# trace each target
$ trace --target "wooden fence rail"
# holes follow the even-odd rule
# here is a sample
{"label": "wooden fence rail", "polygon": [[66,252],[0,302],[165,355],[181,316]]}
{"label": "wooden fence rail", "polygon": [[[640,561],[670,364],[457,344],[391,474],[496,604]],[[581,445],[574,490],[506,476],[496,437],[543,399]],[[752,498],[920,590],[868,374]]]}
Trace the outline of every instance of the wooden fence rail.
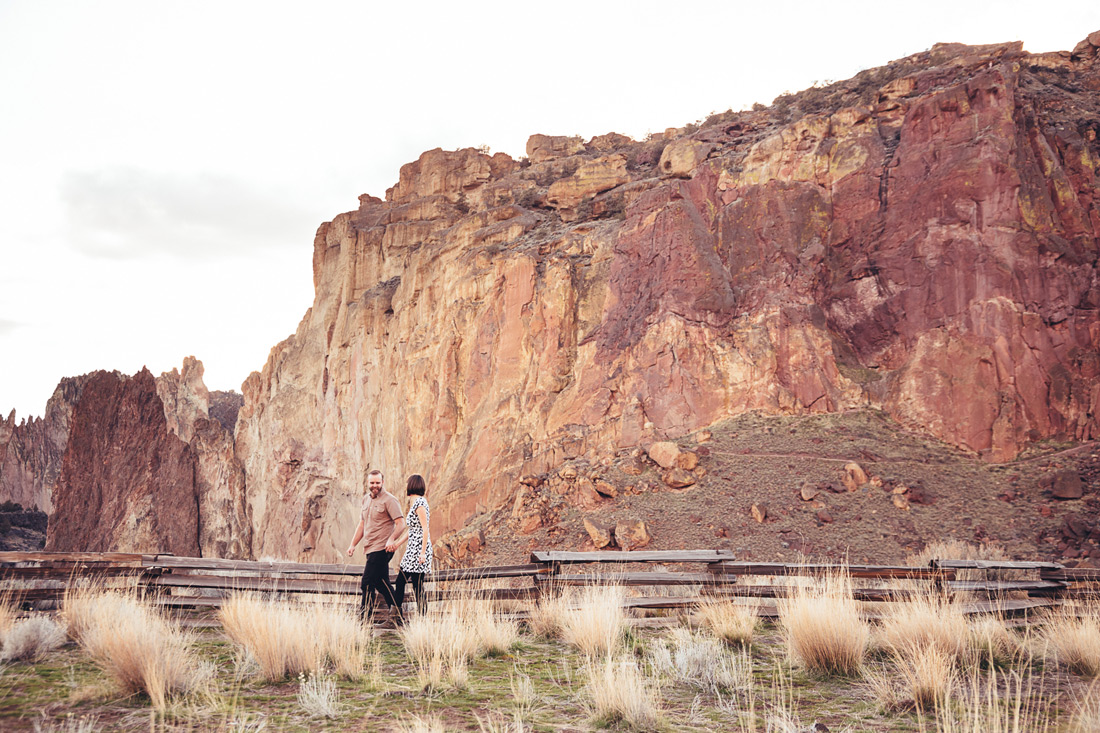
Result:
{"label": "wooden fence rail", "polygon": [[[928,566],[792,564],[739,561],[726,550],[684,550],[680,551],[588,552],[535,551],[527,564],[440,570],[429,576],[429,596],[438,600],[476,592],[478,597],[511,600],[533,598],[568,587],[614,582],[631,588],[625,605],[634,608],[688,608],[709,597],[776,599],[787,595],[797,579],[844,571],[851,577],[856,600],[885,603],[910,597],[925,585],[969,599],[973,611],[1022,611],[1056,605],[1068,599],[1100,598],[1100,569],[1067,568],[1056,563],[933,559]],[[153,594],[161,605],[184,607],[216,607],[233,592],[248,591],[275,593],[290,596],[313,595],[351,600],[358,595],[362,565],[253,561],[181,557],[160,554],[0,552],[0,592],[12,592],[21,602],[58,601],[68,588],[93,577],[103,584],[133,584]],[[578,565],[604,566],[603,571],[566,571]]]}

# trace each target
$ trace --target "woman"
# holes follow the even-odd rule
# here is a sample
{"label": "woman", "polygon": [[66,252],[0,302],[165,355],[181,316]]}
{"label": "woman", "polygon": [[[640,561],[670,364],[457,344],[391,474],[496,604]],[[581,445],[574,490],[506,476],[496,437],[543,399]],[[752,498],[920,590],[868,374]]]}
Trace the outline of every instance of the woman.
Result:
{"label": "woman", "polygon": [[423,613],[426,608],[426,602],[423,584],[425,575],[430,572],[432,560],[432,547],[429,529],[430,509],[424,496],[426,492],[426,485],[423,477],[418,474],[412,474],[408,479],[406,492],[408,496],[414,497],[406,518],[405,528],[397,544],[407,537],[408,541],[401,563],[395,586],[395,600],[397,608],[401,609],[404,599],[406,584],[412,584],[418,613]]}

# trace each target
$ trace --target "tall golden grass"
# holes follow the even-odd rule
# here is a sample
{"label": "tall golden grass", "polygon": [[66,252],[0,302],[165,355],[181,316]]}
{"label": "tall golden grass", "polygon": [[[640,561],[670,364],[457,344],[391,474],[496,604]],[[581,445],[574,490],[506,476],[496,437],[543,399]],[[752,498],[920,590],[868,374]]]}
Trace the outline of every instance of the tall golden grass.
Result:
{"label": "tall golden grass", "polygon": [[647,679],[636,663],[628,657],[616,657],[609,655],[600,660],[590,660],[586,668],[587,688],[593,716],[598,725],[607,726],[621,724],[633,730],[657,730],[661,724],[658,692],[653,682]]}
{"label": "tall golden grass", "polygon": [[794,586],[790,594],[778,602],[780,626],[786,642],[789,656],[793,662],[813,671],[828,673],[853,674],[859,671],[867,652],[870,635],[868,624],[861,616],[858,603],[853,599],[851,577],[845,572],[831,572],[810,583]]}
{"label": "tall golden grass", "polygon": [[590,658],[601,657],[613,654],[623,638],[626,630],[626,620],[623,609],[624,589],[619,585],[591,585],[586,587],[574,596],[572,604],[563,609],[561,617],[561,636],[564,641],[574,646]]}
{"label": "tall golden grass", "polygon": [[1050,617],[1045,628],[1044,636],[1049,652],[1057,662],[1064,665],[1077,674],[1092,677],[1100,676],[1100,607],[1090,605],[1082,607],[1068,606]]}
{"label": "tall golden grass", "polygon": [[750,605],[739,604],[729,599],[710,599],[699,604],[696,611],[697,616],[704,626],[710,630],[717,638],[730,645],[737,646],[746,646],[750,644],[759,622],[759,605],[754,603]]}
{"label": "tall golden grass", "polygon": [[261,678],[274,681],[309,673],[314,674],[330,666],[336,674],[349,679],[361,679],[367,672],[368,661],[374,652],[370,632],[363,628],[354,609],[348,605],[312,604],[270,600],[256,594],[240,593],[233,595],[222,604],[218,616],[229,639],[258,665]]}
{"label": "tall golden grass", "polygon": [[889,603],[877,633],[879,644],[900,658],[912,658],[917,651],[933,647],[955,660],[963,661],[971,647],[970,641],[971,637],[970,628],[959,604],[947,595],[926,587],[915,591],[907,600]]}
{"label": "tall golden grass", "polygon": [[164,711],[171,695],[191,690],[198,679],[199,666],[190,648],[192,639],[180,627],[163,616],[134,591],[104,591],[94,586],[67,593],[63,601],[62,615],[69,624],[69,632],[87,652],[94,662],[116,682],[125,693],[146,693],[156,711]]}

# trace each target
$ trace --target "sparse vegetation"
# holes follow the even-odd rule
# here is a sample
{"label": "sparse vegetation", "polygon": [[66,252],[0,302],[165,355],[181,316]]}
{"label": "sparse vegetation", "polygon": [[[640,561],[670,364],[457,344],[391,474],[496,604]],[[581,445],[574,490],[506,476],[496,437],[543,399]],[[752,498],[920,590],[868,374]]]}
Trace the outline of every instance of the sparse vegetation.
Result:
{"label": "sparse vegetation", "polygon": [[[82,642],[9,661],[4,670],[5,707],[0,712],[0,727],[48,730],[146,729],[151,708],[160,729],[237,730],[315,730],[357,719],[368,729],[506,731],[511,732],[610,726],[617,730],[731,730],[747,733],[807,730],[815,719],[835,731],[884,730],[914,733],[953,733],[1094,730],[1098,687],[1085,662],[1088,637],[1066,632],[1066,623],[1088,628],[1095,618],[1089,608],[1032,620],[1020,634],[993,616],[945,626],[961,635],[957,643],[913,632],[894,617],[893,643],[884,643],[889,618],[877,630],[879,654],[867,656],[869,630],[851,600],[851,580],[842,575],[803,579],[781,604],[779,623],[753,617],[752,643],[730,643],[700,616],[651,618],[633,626],[621,607],[621,586],[564,594],[562,635],[549,638],[519,628],[494,602],[482,599],[441,601],[394,632],[346,625],[352,610],[326,604],[298,604],[240,595],[218,617],[257,629],[256,614],[273,619],[288,613],[314,637],[312,651],[296,654],[318,660],[320,666],[280,677],[261,672],[262,648],[230,637],[229,626],[208,628],[186,635],[133,592],[73,593],[63,610]],[[148,657],[183,660],[184,682],[166,686],[163,693],[145,691],[148,682],[126,682],[95,650],[104,625],[120,632],[131,625],[127,612],[176,637],[174,654],[152,653]],[[274,624],[263,647],[301,648],[301,629]],[[133,646],[120,645],[124,667],[140,669]],[[167,645],[152,641],[151,652]]]}

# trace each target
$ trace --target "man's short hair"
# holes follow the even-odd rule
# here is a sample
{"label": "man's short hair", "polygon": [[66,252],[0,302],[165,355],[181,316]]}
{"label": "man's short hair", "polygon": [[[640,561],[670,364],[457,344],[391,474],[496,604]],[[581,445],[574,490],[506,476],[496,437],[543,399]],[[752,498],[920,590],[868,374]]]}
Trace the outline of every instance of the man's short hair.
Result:
{"label": "man's short hair", "polygon": [[378,469],[372,469],[366,473],[366,480],[369,480],[369,477],[373,475],[379,475],[384,481],[384,475],[382,471]]}

